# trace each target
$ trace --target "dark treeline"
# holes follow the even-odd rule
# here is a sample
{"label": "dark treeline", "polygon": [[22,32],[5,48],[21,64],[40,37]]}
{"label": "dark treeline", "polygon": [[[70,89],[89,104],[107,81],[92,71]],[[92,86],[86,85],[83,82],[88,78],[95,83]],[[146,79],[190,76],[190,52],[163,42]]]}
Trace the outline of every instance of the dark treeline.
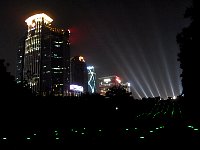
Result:
{"label": "dark treeline", "polygon": [[199,16],[198,9],[198,4],[196,0],[193,0],[193,2],[191,6],[186,9],[184,16],[185,19],[189,19],[190,23],[187,27],[183,28],[181,32],[177,34],[177,42],[180,48],[180,52],[178,54],[178,60],[180,63],[180,67],[182,70],[181,76],[183,89],[183,93],[185,98],[185,109],[187,114],[195,118],[198,118],[200,114],[200,111],[198,103],[198,98],[200,79],[200,74],[198,70],[199,66],[199,45],[198,38],[199,32],[198,25],[199,27],[198,20]]}
{"label": "dark treeline", "polygon": [[[149,136],[148,142],[154,139],[154,145],[156,140],[160,141],[159,138],[162,137],[164,141],[166,137],[171,136],[172,131],[168,132],[169,128],[172,127],[174,133],[175,128],[185,122],[180,114],[179,108],[175,110],[175,105],[177,106],[182,105],[181,97],[174,103],[172,99],[166,100],[160,100],[160,98],[150,98],[139,100],[137,100],[130,96],[118,94],[114,96],[116,94],[109,94],[105,97],[98,94],[84,94],[78,97],[59,97],[49,96],[43,97],[32,95],[28,89],[16,84],[13,77],[6,71],[6,67],[3,60],[1,62],[1,74],[6,76],[8,78],[9,82],[2,80],[1,89],[0,111],[1,117],[0,140],[5,137],[9,138],[8,143],[22,143],[26,141],[25,137],[32,134],[36,131],[40,131],[40,135],[35,142],[39,141],[41,143],[53,141],[55,143],[55,138],[51,138],[55,129],[63,130],[64,137],[66,142],[83,142],[89,138],[88,142],[91,143],[95,138],[95,142],[102,141],[112,142],[112,140],[116,141],[125,142],[129,141],[132,143],[136,142],[141,135]],[[149,134],[149,130],[162,126],[166,126],[165,132],[161,132],[158,138],[156,133],[152,139]],[[81,127],[87,127],[87,136],[80,136],[75,134],[70,130],[75,129],[79,131]],[[124,128],[134,128],[137,127],[139,131],[134,131],[135,133],[129,135]],[[182,131],[181,131],[174,134],[180,138],[185,137]],[[98,131],[100,127],[102,130],[102,137]],[[174,111],[174,116],[172,113]]]}
{"label": "dark treeline", "polygon": [[110,126],[114,125],[131,125],[134,121],[136,114],[144,113],[145,112],[149,112],[155,104],[157,100],[134,100],[132,97],[128,98],[117,97],[111,98],[107,98],[97,95],[86,95],[88,96],[74,97],[26,97],[12,97],[0,102],[2,118],[4,118],[5,125],[8,124],[13,124],[26,127],[27,126],[67,126],[77,126],[92,125],[96,126],[100,125],[102,126],[106,125]]}

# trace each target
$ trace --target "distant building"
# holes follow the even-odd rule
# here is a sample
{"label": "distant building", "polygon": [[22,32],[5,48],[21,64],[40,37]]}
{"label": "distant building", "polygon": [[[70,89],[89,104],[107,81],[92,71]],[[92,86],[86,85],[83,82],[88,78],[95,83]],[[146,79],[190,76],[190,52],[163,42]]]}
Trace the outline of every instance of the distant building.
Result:
{"label": "distant building", "polygon": [[127,83],[121,83],[121,85],[125,88],[127,92],[131,92],[131,87],[130,89],[131,86],[129,82],[125,82]]}
{"label": "distant building", "polygon": [[65,95],[69,92],[70,74],[70,55],[69,30],[54,28],[50,25],[53,20],[50,17],[43,13],[40,14],[37,14],[30,17],[24,21],[27,23],[28,29],[25,39],[20,42],[18,52],[16,77],[16,81],[19,83],[25,81],[32,90],[34,92],[39,95],[43,95],[43,96],[52,94],[53,95]]}
{"label": "distant building", "polygon": [[88,92],[91,93],[96,93],[96,74],[93,66],[89,66],[87,67],[88,75]]}
{"label": "distant building", "polygon": [[112,86],[119,85],[121,83],[121,79],[117,76],[113,75],[115,76],[111,76],[103,77],[99,78],[99,91],[101,95],[105,95],[106,92],[108,88],[111,88]]}
{"label": "distant building", "polygon": [[22,38],[19,43],[17,52],[16,63],[17,64],[16,67],[16,74],[15,79],[16,77],[16,82],[19,84],[23,84],[23,79],[24,81],[23,76],[24,60],[25,43],[25,40],[26,39]]}
{"label": "distant building", "polygon": [[105,95],[108,89],[114,86],[122,85],[126,90],[127,92],[131,92],[130,87],[130,83],[126,82],[128,83],[122,83],[121,78],[115,75],[111,76],[108,76],[99,78],[99,91],[100,95]]}
{"label": "distant building", "polygon": [[[71,66],[70,69],[71,67],[70,78],[70,85],[77,85],[76,86],[77,87],[81,87],[79,86],[83,87],[83,92],[88,92],[88,77],[87,68],[84,58],[81,56],[74,56],[76,57],[72,57],[70,62]],[[73,86],[71,86],[73,87],[75,86]],[[81,88],[77,88],[79,89]]]}

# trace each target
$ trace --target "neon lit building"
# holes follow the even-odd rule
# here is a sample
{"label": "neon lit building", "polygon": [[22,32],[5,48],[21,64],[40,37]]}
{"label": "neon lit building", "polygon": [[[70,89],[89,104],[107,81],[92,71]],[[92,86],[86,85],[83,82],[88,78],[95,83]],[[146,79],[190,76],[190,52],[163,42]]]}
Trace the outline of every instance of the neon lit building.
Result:
{"label": "neon lit building", "polygon": [[71,65],[70,69],[71,67],[70,78],[70,85],[75,85],[83,87],[83,92],[88,92],[88,86],[87,81],[88,83],[87,67],[84,59],[82,56],[76,56],[72,57],[70,62]]}
{"label": "neon lit building", "polygon": [[18,56],[22,56],[22,61],[23,65],[17,64],[19,71],[16,73],[17,81],[22,83],[22,79],[27,82],[30,87],[32,91],[39,95],[43,95],[43,96],[51,94],[56,95],[64,95],[68,92],[69,88],[70,78],[70,55],[69,30],[60,29],[52,27],[51,24],[53,20],[50,17],[43,13],[39,14],[35,14],[24,21],[27,23],[28,28],[27,33],[24,40],[24,49],[22,45],[18,51],[24,52]]}
{"label": "neon lit building", "polygon": [[88,75],[88,92],[91,93],[95,93],[96,91],[96,74],[93,66],[89,66],[87,67]]}
{"label": "neon lit building", "polygon": [[108,89],[114,86],[118,86],[119,85],[123,86],[126,90],[127,92],[131,92],[130,87],[130,83],[126,82],[128,83],[122,83],[122,82],[121,78],[115,75],[111,76],[103,77],[99,78],[99,91],[100,95],[105,95]]}

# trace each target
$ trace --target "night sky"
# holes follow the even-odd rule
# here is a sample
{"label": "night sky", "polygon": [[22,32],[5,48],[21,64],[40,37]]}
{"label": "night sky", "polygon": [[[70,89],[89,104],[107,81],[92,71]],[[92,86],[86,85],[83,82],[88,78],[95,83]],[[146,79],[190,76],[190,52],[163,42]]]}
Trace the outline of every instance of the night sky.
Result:
{"label": "night sky", "polygon": [[160,96],[164,98],[180,95],[182,88],[179,76],[181,72],[179,68],[179,62],[177,62],[177,55],[179,48],[176,42],[176,35],[191,22],[183,17],[185,9],[191,5],[191,0],[56,0],[52,1],[48,0],[7,0],[0,3],[0,16],[1,20],[0,29],[0,57],[6,60],[10,65],[8,69],[13,75],[15,74],[16,58],[16,52],[19,40],[23,35],[27,29],[25,21],[28,17],[35,14],[44,12],[53,19],[52,26],[71,30],[71,56],[80,55],[84,56],[88,65],[92,65],[96,68],[97,77],[116,75],[120,76],[124,82],[130,82],[132,87],[133,96],[136,98]]}

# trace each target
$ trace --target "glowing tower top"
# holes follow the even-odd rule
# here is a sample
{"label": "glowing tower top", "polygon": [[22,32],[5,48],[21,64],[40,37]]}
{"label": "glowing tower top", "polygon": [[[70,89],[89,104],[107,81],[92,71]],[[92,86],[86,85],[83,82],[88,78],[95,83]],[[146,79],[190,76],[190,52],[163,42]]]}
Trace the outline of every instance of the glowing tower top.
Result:
{"label": "glowing tower top", "polygon": [[35,22],[40,22],[44,21],[45,24],[49,24],[54,20],[45,14],[43,13],[40,14],[36,14],[26,19],[25,22],[26,22],[28,26],[34,26]]}

